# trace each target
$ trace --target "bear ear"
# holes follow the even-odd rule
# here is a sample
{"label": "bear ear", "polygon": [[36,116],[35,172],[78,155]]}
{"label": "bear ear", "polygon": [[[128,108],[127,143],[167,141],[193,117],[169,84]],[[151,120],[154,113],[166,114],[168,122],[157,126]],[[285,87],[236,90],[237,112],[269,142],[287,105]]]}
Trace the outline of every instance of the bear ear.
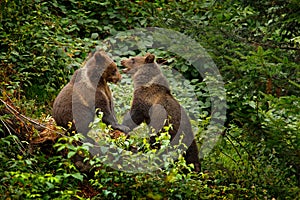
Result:
{"label": "bear ear", "polygon": [[99,64],[104,62],[105,61],[105,57],[104,54],[105,56],[104,52],[100,51],[101,52],[97,51],[96,51],[93,56],[95,57],[97,63],[99,63]]}
{"label": "bear ear", "polygon": [[106,65],[106,64],[108,65],[112,63],[114,61],[105,53],[107,52],[105,52],[101,50],[102,51],[98,51],[94,53],[94,55],[97,65]]}
{"label": "bear ear", "polygon": [[153,63],[155,58],[156,57],[152,54],[146,54],[145,63]]}

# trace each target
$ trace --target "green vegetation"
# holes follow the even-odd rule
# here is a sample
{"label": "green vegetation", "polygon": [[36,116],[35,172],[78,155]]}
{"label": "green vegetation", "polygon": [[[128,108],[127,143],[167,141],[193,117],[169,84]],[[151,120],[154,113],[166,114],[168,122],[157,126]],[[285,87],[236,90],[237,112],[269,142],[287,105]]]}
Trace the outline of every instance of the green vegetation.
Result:
{"label": "green vegetation", "polygon": [[[239,1],[235,0],[215,1],[200,0],[190,1],[171,1],[159,0],[155,1],[75,0],[58,1],[30,0],[0,0],[0,78],[1,98],[15,105],[21,113],[28,117],[41,121],[46,120],[51,113],[52,103],[60,90],[69,80],[74,71],[80,67],[89,53],[101,44],[99,42],[118,33],[136,28],[158,27],[177,31],[192,38],[205,48],[216,64],[225,83],[227,107],[227,117],[221,138],[209,154],[202,161],[202,171],[198,174],[189,171],[193,168],[186,165],[182,158],[163,169],[150,173],[132,173],[115,170],[105,162],[105,158],[96,157],[89,160],[92,170],[87,172],[80,171],[72,160],[76,153],[87,154],[88,146],[74,146],[81,136],[62,137],[54,144],[32,145],[22,137],[5,132],[7,121],[14,123],[11,119],[11,114],[3,112],[4,104],[0,103],[0,199],[189,199],[300,199],[300,43],[300,4],[298,0]],[[203,141],[201,133],[205,131],[214,112],[211,108],[209,95],[206,84],[196,70],[183,58],[170,52],[150,48],[146,50],[153,53],[167,66],[163,66],[177,98],[196,118],[191,120],[197,131],[196,138],[200,145]],[[131,93],[123,93],[132,90],[130,78],[124,75],[120,85],[111,85],[116,103],[116,110],[119,120],[130,107]],[[107,138],[107,143],[116,144],[125,149],[134,144],[147,152],[147,142],[140,138],[134,137],[127,141],[121,136],[120,140]],[[170,75],[168,66],[177,70],[187,79],[192,87],[182,89],[175,76]],[[133,56],[141,52],[120,49],[121,54],[113,54],[118,64],[123,57]],[[186,98],[194,95],[198,98],[199,109]],[[100,121],[95,125],[95,129],[106,129]],[[143,126],[135,135],[146,134]],[[24,130],[24,126],[17,128],[13,126],[14,130]],[[149,41],[143,41],[146,48]],[[163,134],[160,141],[166,141]]]}

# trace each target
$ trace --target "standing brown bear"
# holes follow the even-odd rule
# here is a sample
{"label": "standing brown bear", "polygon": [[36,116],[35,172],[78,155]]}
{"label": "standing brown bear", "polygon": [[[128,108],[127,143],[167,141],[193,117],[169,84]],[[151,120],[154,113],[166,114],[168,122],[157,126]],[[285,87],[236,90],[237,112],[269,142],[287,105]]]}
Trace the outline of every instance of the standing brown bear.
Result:
{"label": "standing brown bear", "polygon": [[[71,131],[76,131],[83,134],[90,143],[95,143],[87,134],[89,130],[89,124],[94,120],[95,114],[95,110],[98,109],[103,113],[102,121],[113,128],[125,132],[129,131],[128,127],[118,124],[114,111],[114,106],[111,92],[107,83],[108,82],[117,83],[121,78],[121,76],[116,65],[110,57],[103,51],[97,51],[90,56],[83,68],[76,70],[69,83],[64,87],[56,98],[53,105],[53,112],[52,114],[57,124]],[[72,122],[72,126],[68,127],[70,122]]]}
{"label": "standing brown bear", "polygon": [[[139,56],[128,59],[122,60],[121,63],[126,69],[122,70],[126,73],[131,75],[133,80],[134,86],[133,102],[130,111],[124,118],[122,125],[128,126],[132,130],[143,122],[146,122],[148,126],[154,129],[156,134],[166,125],[171,124],[173,128],[168,132],[171,136],[171,144],[177,144],[181,135],[184,134],[182,142],[188,146],[188,148],[184,156],[185,159],[188,164],[193,163],[195,171],[200,171],[200,161],[198,155],[198,149],[194,137],[189,119],[186,113],[175,98],[171,94],[167,80],[162,73],[157,63],[154,62],[155,56],[151,54],[147,54],[145,57]],[[150,137],[150,143],[154,143],[156,138]]]}

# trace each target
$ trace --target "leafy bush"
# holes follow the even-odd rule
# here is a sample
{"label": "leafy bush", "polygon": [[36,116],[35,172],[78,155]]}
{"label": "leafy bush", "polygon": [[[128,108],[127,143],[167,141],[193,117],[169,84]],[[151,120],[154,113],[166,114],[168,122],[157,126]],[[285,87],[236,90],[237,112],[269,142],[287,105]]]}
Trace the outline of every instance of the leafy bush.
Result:
{"label": "leafy bush", "polygon": [[29,199],[33,198],[38,199],[42,198],[45,199],[54,199],[69,198],[77,193],[78,189],[72,187],[83,179],[83,175],[79,173],[70,160],[66,159],[59,155],[55,156],[48,156],[45,154],[35,150],[32,155],[24,149],[28,149],[28,145],[25,144],[23,147],[16,145],[17,137],[11,136],[5,138],[0,139],[0,143],[1,149],[7,149],[7,151],[1,151],[1,169],[5,169],[0,171],[1,177],[1,184],[0,188],[1,194],[1,198],[5,199],[7,198],[20,199]]}
{"label": "leafy bush", "polygon": [[[50,114],[51,105],[55,97],[76,69],[80,67],[91,50],[102,44],[99,40],[107,39],[118,32],[143,27],[159,27],[178,31],[193,38],[203,46],[217,65],[225,83],[227,97],[228,111],[223,137],[208,156],[203,158],[201,174],[182,173],[183,169],[189,169],[181,158],[175,163],[170,162],[168,167],[151,173],[128,173],[113,169],[97,157],[88,160],[93,169],[87,174],[78,171],[71,159],[78,153],[86,153],[88,146],[73,146],[72,142],[77,141],[81,136],[63,137],[54,147],[50,146],[47,153],[42,149],[35,149],[31,152],[25,151],[30,148],[27,142],[12,136],[0,139],[0,197],[4,199],[12,198],[78,199],[90,198],[113,199],[237,199],[296,199],[300,197],[299,122],[299,31],[299,2],[295,0],[284,1],[278,0],[256,2],[247,0],[241,1],[230,0],[222,1],[117,1],[113,0],[97,1],[70,0],[62,1],[27,0],[19,1],[0,1],[0,47],[0,85],[2,95],[10,98],[21,111],[32,117]],[[195,118],[192,119],[199,145],[203,143],[203,134],[207,129],[215,110],[211,110],[211,105],[207,83],[210,79],[203,80],[184,58],[166,51],[150,48],[151,38],[142,44],[144,49],[155,54],[166,65],[178,71],[181,75],[171,73],[169,68],[163,66],[176,97]],[[115,100],[119,121],[130,106],[132,88],[130,79],[124,76],[120,86],[111,85]],[[144,126],[139,129],[131,140],[106,138],[108,143],[127,149],[132,143],[147,153],[147,142],[141,139],[148,132]],[[126,47],[119,48],[119,53],[112,54],[118,64],[123,56],[133,56],[141,52],[127,50],[133,43]],[[194,101],[189,101],[195,95],[200,107],[194,105]],[[0,121],[9,120],[10,115],[2,115]],[[191,82],[178,81],[178,79],[186,79]],[[167,34],[163,39],[172,37]],[[114,46],[117,41],[110,41]],[[128,95],[124,95],[124,91],[128,91]],[[183,87],[187,84],[193,87]],[[221,91],[212,91],[216,94]],[[0,129],[3,133],[3,125]]]}

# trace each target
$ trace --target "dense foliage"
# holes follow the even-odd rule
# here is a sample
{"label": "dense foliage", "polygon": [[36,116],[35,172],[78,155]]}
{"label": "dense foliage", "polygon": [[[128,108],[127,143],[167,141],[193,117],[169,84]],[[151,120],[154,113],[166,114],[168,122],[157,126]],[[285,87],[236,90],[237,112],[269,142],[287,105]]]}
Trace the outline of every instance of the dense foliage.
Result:
{"label": "dense foliage", "polygon": [[[9,98],[24,115],[41,120],[51,113],[51,106],[60,89],[66,84],[75,70],[81,66],[87,56],[101,41],[117,33],[135,28],[158,27],[174,30],[191,37],[206,49],[218,67],[225,83],[227,106],[227,117],[222,138],[209,155],[203,158],[201,174],[185,173],[191,168],[181,159],[167,168],[154,173],[128,173],[112,169],[97,157],[90,160],[94,170],[88,173],[79,171],[71,160],[76,152],[87,152],[86,146],[73,146],[73,141],[78,140],[79,136],[63,137],[54,145],[42,149],[34,147],[16,136],[10,135],[0,139],[0,199],[83,199],[87,198],[96,199],[257,199],[300,199],[300,31],[300,4],[298,0],[237,1],[233,0],[217,1],[171,1],[159,0],[155,1],[75,0],[56,1],[32,0],[0,0],[0,87],[3,100]],[[169,66],[176,69],[193,83],[193,88],[183,92],[197,94],[201,113],[196,120],[199,132],[197,140],[201,143],[200,133],[205,130],[212,114],[208,93],[200,75],[180,56],[157,49],[148,49]],[[116,103],[116,111],[120,117],[129,107],[131,95],[124,95],[124,85],[130,86],[130,80],[124,74],[121,86],[112,86]],[[193,112],[193,105],[189,105],[187,100],[181,98],[181,103]],[[4,136],[5,124],[0,122],[0,135]],[[178,99],[182,93],[179,86],[172,89],[178,92]],[[9,115],[1,115],[0,120],[9,119]],[[138,51],[131,51],[125,56],[138,54]],[[113,58],[118,62],[123,58],[119,55]]]}

